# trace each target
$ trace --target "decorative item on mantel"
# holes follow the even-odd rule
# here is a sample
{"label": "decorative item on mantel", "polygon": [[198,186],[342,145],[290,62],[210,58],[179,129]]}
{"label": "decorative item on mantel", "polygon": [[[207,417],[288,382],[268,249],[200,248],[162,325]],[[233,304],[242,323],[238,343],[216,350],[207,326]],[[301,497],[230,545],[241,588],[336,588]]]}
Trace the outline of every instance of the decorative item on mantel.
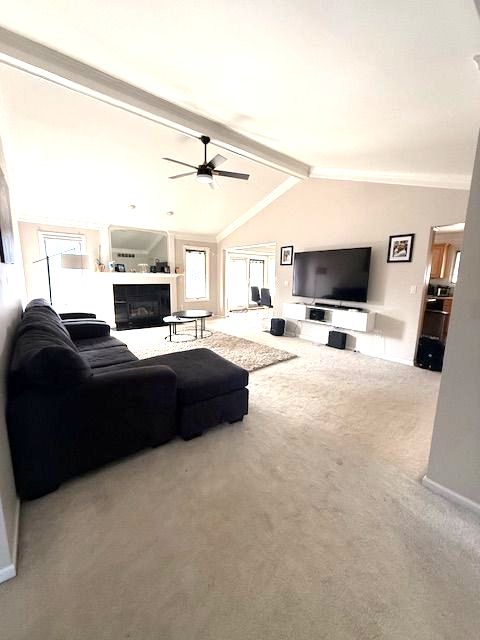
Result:
{"label": "decorative item on mantel", "polygon": [[397,262],[412,262],[413,245],[415,234],[404,234],[402,235],[390,236],[387,260],[388,263]]}
{"label": "decorative item on mantel", "polygon": [[98,250],[98,257],[96,258],[95,265],[95,271],[100,272],[105,272],[105,264],[102,262],[101,257],[101,245],[99,245]]}

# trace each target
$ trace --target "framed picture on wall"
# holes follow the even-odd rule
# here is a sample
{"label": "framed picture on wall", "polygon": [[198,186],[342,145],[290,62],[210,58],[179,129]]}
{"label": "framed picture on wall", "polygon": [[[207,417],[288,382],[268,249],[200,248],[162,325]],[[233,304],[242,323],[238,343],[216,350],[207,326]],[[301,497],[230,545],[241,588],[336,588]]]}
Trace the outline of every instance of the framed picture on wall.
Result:
{"label": "framed picture on wall", "polygon": [[391,263],[396,262],[412,262],[413,245],[415,234],[406,234],[402,235],[389,236],[389,244],[387,262]]}
{"label": "framed picture on wall", "polygon": [[280,265],[283,266],[291,266],[293,263],[293,257],[294,247],[292,246],[283,246],[280,250]]}
{"label": "framed picture on wall", "polygon": [[0,170],[0,261],[6,263],[14,264],[14,242],[12,220],[11,215],[9,193],[6,179],[1,169]]}

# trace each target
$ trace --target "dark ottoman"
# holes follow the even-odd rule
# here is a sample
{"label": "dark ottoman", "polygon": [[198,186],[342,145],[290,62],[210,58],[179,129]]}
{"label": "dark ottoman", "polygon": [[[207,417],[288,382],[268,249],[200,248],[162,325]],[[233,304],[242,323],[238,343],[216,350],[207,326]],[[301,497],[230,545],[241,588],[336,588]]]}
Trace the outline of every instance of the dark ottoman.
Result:
{"label": "dark ottoman", "polygon": [[231,423],[241,421],[248,412],[248,390],[249,372],[207,349],[203,348],[159,356],[141,361],[144,367],[150,363],[169,366],[177,375],[177,425],[179,435],[186,440],[199,436],[208,428],[226,422]]}

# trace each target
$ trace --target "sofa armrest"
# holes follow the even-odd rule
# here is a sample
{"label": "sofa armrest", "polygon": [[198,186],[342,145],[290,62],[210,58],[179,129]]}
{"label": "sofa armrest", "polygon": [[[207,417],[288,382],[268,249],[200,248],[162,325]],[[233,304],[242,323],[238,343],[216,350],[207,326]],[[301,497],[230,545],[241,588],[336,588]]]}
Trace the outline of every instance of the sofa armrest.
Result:
{"label": "sofa armrest", "polygon": [[151,445],[155,446],[172,438],[176,432],[176,400],[177,376],[170,367],[158,365],[150,367],[140,367],[120,369],[104,373],[95,373],[89,381],[79,387],[74,399],[74,410],[84,414],[84,419],[88,416],[95,416],[94,421],[114,425],[121,423],[142,432]]}
{"label": "sofa armrest", "polygon": [[139,392],[143,395],[150,389],[156,391],[159,395],[155,399],[155,403],[166,402],[168,405],[175,404],[176,398],[176,387],[177,377],[174,371],[170,367],[163,365],[129,367],[128,364],[125,368],[121,368],[102,373],[101,370],[95,373],[85,386],[101,393],[109,391],[119,390],[123,393],[131,394]]}
{"label": "sofa armrest", "polygon": [[62,320],[81,319],[94,319],[96,318],[96,314],[92,313],[80,312],[70,312],[66,313],[60,313],[59,315]]}
{"label": "sofa armrest", "polygon": [[103,321],[94,319],[79,319],[77,320],[67,320],[63,322],[73,341],[78,340],[107,336],[110,335],[110,326]]}
{"label": "sofa armrest", "polygon": [[167,366],[142,367],[95,374],[86,382],[60,391],[56,388],[32,388],[9,400],[7,418],[17,489],[21,498],[32,499],[53,491],[66,478],[118,458],[131,452],[131,440],[136,443],[134,450],[138,450],[139,446],[159,446],[176,436],[176,374]]}

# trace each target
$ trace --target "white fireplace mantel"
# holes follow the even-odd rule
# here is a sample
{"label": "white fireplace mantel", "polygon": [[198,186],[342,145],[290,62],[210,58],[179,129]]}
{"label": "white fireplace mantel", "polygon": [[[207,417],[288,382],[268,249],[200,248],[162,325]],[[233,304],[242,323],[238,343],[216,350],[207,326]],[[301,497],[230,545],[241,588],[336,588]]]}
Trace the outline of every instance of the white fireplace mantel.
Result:
{"label": "white fireplace mantel", "polygon": [[92,311],[97,314],[97,317],[105,321],[113,327],[115,326],[115,318],[113,288],[114,284],[170,284],[170,292],[171,308],[172,312],[177,310],[177,280],[182,274],[133,273],[127,272],[123,273],[117,272],[92,272],[90,275],[90,298],[94,307]]}

